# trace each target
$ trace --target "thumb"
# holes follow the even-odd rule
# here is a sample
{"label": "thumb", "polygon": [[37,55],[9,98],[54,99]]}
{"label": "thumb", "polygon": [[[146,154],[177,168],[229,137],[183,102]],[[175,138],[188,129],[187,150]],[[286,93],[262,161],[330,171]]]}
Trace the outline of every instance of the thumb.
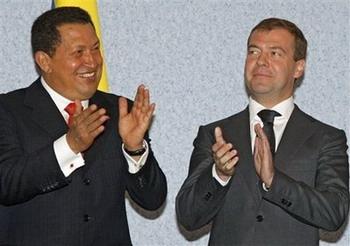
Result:
{"label": "thumb", "polygon": [[74,115],[78,115],[82,112],[83,108],[81,104],[81,101],[77,99],[75,101],[74,99],[75,107],[76,105]]}
{"label": "thumb", "polygon": [[254,125],[254,129],[257,136],[259,138],[263,141],[267,140],[268,142],[267,137],[263,129],[259,123],[258,123]]}
{"label": "thumb", "polygon": [[119,118],[121,118],[127,115],[128,113],[128,106],[127,101],[124,97],[120,97],[119,100]]}
{"label": "thumb", "polygon": [[222,131],[220,127],[216,127],[215,130],[215,138],[216,142],[220,144],[224,144],[225,142],[225,141],[222,135]]}

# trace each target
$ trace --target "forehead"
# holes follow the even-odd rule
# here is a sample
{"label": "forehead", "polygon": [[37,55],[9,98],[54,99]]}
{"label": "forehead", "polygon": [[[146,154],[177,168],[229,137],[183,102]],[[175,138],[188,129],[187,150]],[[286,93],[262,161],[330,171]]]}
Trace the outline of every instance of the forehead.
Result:
{"label": "forehead", "polygon": [[260,30],[258,29],[253,32],[250,37],[248,42],[248,46],[254,45],[255,46],[275,46],[293,50],[295,45],[295,39],[293,35],[288,31],[284,29],[280,28],[276,29],[268,30]]}
{"label": "forehead", "polygon": [[70,23],[69,24],[65,24],[61,25],[57,28],[60,34],[62,43],[66,42],[79,41],[79,40],[84,41],[88,41],[94,43],[98,40],[95,30],[91,24]]}

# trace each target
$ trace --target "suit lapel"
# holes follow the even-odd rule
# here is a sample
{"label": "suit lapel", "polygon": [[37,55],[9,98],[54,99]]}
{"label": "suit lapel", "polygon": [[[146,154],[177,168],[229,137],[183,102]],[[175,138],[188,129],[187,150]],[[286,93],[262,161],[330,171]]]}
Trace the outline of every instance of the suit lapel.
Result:
{"label": "suit lapel", "polygon": [[[234,117],[232,119],[227,125],[223,126],[223,133],[225,140],[232,143],[237,148],[239,156],[239,162],[236,168],[236,175],[240,175],[250,191],[257,205],[259,205],[261,201],[260,189],[256,186],[260,185],[259,180],[256,174],[255,169],[251,146],[249,112],[248,107],[246,109]],[[309,137],[314,133],[313,120],[304,113],[296,106],[288,122],[275,155],[275,166],[283,171],[288,164],[288,160],[293,159],[296,152],[302,148]]]}
{"label": "suit lapel", "polygon": [[257,190],[258,180],[255,169],[254,164],[251,146],[250,129],[249,112],[248,107],[236,116],[228,127],[223,134],[227,136],[227,141],[232,141],[233,146],[238,149],[239,161],[236,170],[236,174],[241,176],[243,181],[247,186],[251,193],[256,203],[258,205],[261,198],[261,196],[258,188]]}
{"label": "suit lapel", "polygon": [[285,129],[283,134],[279,145],[275,155],[275,163],[276,167],[283,170],[286,168],[285,166],[288,160],[295,158],[294,156],[298,151],[299,149],[303,147],[306,141],[310,136],[314,134],[315,129],[313,126],[313,119],[305,116],[307,115],[304,113],[295,105],[295,107]]}
{"label": "suit lapel", "polygon": [[[109,137],[114,138],[117,132],[117,124],[116,120],[119,115],[116,115],[118,108],[113,108],[109,102],[106,99],[100,92],[96,92],[93,97],[89,101],[89,105],[95,104],[99,108],[104,108],[107,110],[107,114],[110,118],[105,124],[105,129],[103,133],[96,138],[94,142],[88,150],[84,152],[84,158],[89,164],[98,158],[103,158],[102,156],[106,154],[106,148],[108,148],[107,144],[114,140]],[[117,104],[112,104],[113,106]],[[109,156],[105,158],[110,158]]]}
{"label": "suit lapel", "polygon": [[24,104],[32,110],[31,116],[31,120],[48,133],[52,137],[56,138],[63,134],[67,131],[67,126],[64,119],[51,98],[47,92],[43,87],[39,79],[27,88],[26,94],[24,100]]}

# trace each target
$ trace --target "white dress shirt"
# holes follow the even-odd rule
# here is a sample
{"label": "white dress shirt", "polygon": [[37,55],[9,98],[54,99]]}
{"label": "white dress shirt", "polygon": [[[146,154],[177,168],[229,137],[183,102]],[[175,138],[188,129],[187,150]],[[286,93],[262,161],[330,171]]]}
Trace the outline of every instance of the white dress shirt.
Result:
{"label": "white dress shirt", "polygon": [[[74,171],[79,168],[85,165],[85,161],[81,153],[76,154],[72,151],[67,142],[66,138],[66,134],[54,141],[53,146],[57,161],[64,175],[67,177]],[[41,76],[41,82],[43,86],[49,94],[59,111],[67,123],[69,117],[68,113],[64,110],[67,105],[72,102],[65,98],[50,87],[45,81]],[[149,151],[148,144],[144,139],[143,144],[146,149],[145,153],[141,157],[138,161],[136,161],[124,151],[124,143],[122,146],[123,153],[128,163],[130,173],[135,173],[139,171],[145,163],[147,159]],[[85,110],[88,107],[89,103],[88,99],[80,102]]]}
{"label": "white dress shirt", "polygon": [[[286,126],[289,119],[293,111],[294,107],[294,100],[293,95],[287,99],[281,102],[273,107],[268,109],[274,110],[282,115],[274,117],[274,128],[276,148],[275,151],[277,150],[279,144]],[[267,108],[260,104],[256,101],[250,97],[249,100],[249,112],[250,132],[252,155],[254,152],[254,146],[256,135],[254,128],[255,124],[260,124],[263,128],[263,122],[257,114],[262,110]],[[213,177],[222,185],[224,186],[228,183],[230,179],[226,181],[221,180],[218,175],[215,168],[215,164],[214,163],[212,170]]]}
{"label": "white dress shirt", "polygon": [[[278,146],[283,134],[285,128],[294,108],[294,101],[293,97],[289,97],[289,98],[281,102],[270,109],[275,111],[281,114],[281,116],[276,116],[274,119],[274,128],[273,126],[275,137],[275,151],[277,150]],[[262,110],[267,108],[260,104],[250,97],[249,100],[249,109],[250,129],[251,143],[252,149],[252,153],[254,153],[254,145],[256,136],[254,127],[258,122],[263,128],[263,122],[257,114]]]}

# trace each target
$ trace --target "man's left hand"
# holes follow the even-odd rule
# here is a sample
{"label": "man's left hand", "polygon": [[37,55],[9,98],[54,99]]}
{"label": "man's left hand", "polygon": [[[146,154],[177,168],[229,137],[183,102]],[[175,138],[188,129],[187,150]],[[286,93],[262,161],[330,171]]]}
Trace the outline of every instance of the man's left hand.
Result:
{"label": "man's left hand", "polygon": [[144,85],[140,85],[137,90],[133,106],[130,112],[128,112],[128,107],[127,100],[121,96],[119,99],[119,133],[122,139],[126,149],[132,151],[139,149],[143,147],[143,142],[144,136],[150,125],[155,107],[154,103],[150,104],[150,94],[148,89]]}
{"label": "man's left hand", "polygon": [[274,167],[272,154],[270,149],[270,145],[267,137],[260,124],[256,124],[254,127],[256,135],[254,150],[254,160],[256,172],[259,177],[266,187],[270,187],[273,179],[274,173]]}

